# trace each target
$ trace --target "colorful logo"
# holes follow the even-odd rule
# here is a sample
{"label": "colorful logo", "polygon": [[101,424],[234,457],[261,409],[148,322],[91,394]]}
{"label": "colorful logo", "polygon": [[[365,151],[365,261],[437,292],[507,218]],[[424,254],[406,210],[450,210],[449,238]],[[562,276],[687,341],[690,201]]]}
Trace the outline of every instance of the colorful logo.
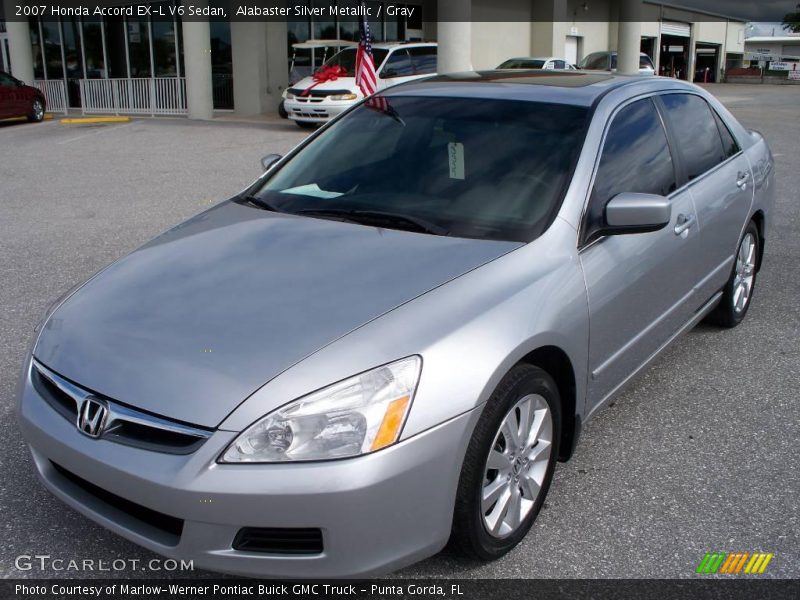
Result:
{"label": "colorful logo", "polygon": [[763,574],[773,557],[774,553],[757,553],[741,552],[735,553],[714,552],[710,553],[706,553],[696,570],[696,574]]}

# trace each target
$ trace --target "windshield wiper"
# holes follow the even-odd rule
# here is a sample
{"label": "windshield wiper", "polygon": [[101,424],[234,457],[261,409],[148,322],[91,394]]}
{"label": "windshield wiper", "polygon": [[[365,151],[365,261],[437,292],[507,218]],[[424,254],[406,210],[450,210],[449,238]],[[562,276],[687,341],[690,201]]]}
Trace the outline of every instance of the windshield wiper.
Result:
{"label": "windshield wiper", "polygon": [[255,207],[273,212],[282,212],[282,211],[267,201],[263,199],[256,196],[250,195],[243,195],[238,197],[241,202]]}
{"label": "windshield wiper", "polygon": [[416,217],[389,212],[369,210],[326,208],[310,208],[296,211],[296,214],[336,218],[353,222],[378,226],[384,225],[390,228],[413,231],[443,236],[447,236],[449,232],[447,229],[429,221]]}

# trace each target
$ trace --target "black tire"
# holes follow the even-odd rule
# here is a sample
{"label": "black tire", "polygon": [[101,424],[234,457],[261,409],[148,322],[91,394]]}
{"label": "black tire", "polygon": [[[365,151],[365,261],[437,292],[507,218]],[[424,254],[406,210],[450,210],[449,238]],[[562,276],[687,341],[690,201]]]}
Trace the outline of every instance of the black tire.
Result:
{"label": "black tire", "polygon": [[730,277],[723,289],[723,295],[717,307],[707,316],[706,321],[711,324],[727,328],[735,327],[744,319],[747,313],[755,291],[757,274],[755,266],[752,271],[752,281],[749,294],[743,307],[737,310],[736,303],[736,290],[738,278],[737,267],[739,260],[739,253],[745,239],[749,236],[754,240],[754,257],[757,264],[760,248],[760,240],[756,224],[751,221],[746,228],[737,246],[736,256]]}
{"label": "black tire", "polygon": [[288,113],[285,108],[284,101],[282,100],[279,105],[278,109],[278,113],[281,118],[286,119],[288,118]]}
{"label": "black tire", "polygon": [[31,107],[31,111],[27,116],[28,121],[33,122],[40,122],[44,119],[45,105],[44,101],[41,98],[37,97],[32,101]]}
{"label": "black tire", "polygon": [[295,121],[295,122],[300,128],[305,129],[315,129],[318,127],[318,123],[311,122]]}
{"label": "black tire", "polygon": [[[462,466],[455,505],[451,544],[457,550],[471,557],[486,561],[497,559],[515,547],[529,531],[542,506],[551,482],[557,457],[561,426],[560,396],[554,380],[542,369],[531,365],[521,364],[514,367],[501,381],[488,401],[474,431]],[[485,525],[481,502],[487,459],[503,421],[519,400],[530,394],[537,394],[547,402],[552,418],[552,442],[550,455],[539,493],[530,511],[513,532],[502,538],[491,535]]]}

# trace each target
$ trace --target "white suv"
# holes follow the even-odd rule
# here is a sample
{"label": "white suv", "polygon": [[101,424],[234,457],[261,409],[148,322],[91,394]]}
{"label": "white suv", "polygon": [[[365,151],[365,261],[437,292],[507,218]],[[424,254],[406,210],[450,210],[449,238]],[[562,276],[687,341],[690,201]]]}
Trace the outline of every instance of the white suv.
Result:
{"label": "white suv", "polygon": [[[284,106],[289,118],[301,126],[312,126],[323,123],[336,116],[364,97],[355,83],[355,63],[357,47],[343,49],[328,60],[320,70],[320,74],[328,67],[341,67],[342,75],[329,78],[321,77],[306,77],[289,88],[284,93]],[[378,91],[397,84],[435,74],[437,66],[437,45],[433,43],[398,43],[374,43],[372,48],[378,79]]]}

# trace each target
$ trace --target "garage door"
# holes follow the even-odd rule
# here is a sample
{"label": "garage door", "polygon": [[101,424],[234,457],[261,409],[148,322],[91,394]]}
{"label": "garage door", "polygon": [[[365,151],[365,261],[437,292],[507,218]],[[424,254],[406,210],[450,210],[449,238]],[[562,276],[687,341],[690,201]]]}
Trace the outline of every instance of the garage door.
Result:
{"label": "garage door", "polygon": [[661,34],[684,37],[690,37],[690,24],[670,21],[662,21],[661,26]]}

